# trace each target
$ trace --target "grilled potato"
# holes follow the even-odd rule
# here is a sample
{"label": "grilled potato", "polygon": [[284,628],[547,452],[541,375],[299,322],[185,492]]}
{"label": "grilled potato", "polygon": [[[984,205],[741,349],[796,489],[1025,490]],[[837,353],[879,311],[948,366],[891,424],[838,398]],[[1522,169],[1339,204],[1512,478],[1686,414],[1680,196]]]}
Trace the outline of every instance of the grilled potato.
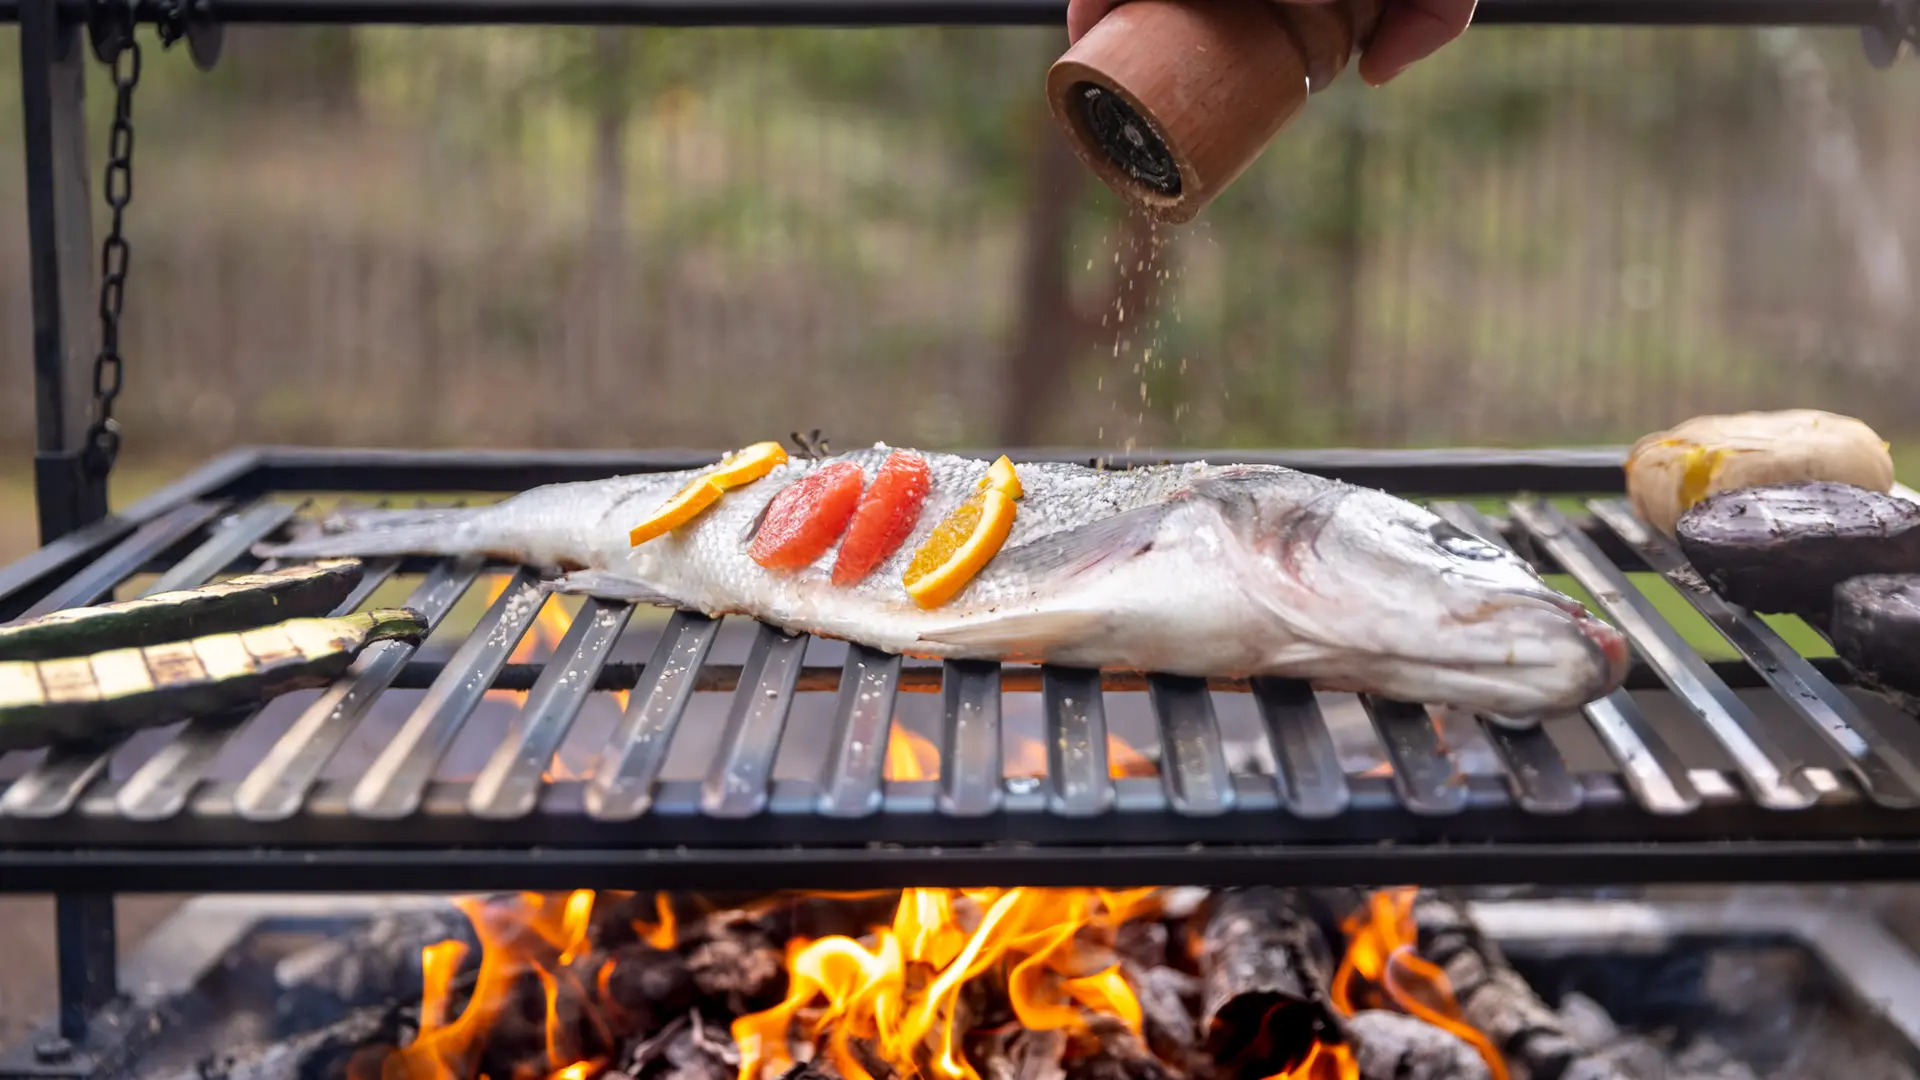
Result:
{"label": "grilled potato", "polygon": [[1860,420],[1814,409],[1698,416],[1670,429],[1645,436],[1633,445],[1625,464],[1628,495],[1639,518],[1671,538],[1681,514],[1708,496],[1731,490],[1812,481],[1831,481],[1885,494],[1895,481],[1888,444]]}

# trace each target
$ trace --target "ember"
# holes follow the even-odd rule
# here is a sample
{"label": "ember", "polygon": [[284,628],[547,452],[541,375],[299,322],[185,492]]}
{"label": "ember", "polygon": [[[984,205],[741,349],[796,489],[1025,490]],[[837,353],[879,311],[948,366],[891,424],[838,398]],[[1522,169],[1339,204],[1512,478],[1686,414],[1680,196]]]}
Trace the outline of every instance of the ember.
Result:
{"label": "ember", "polygon": [[[356,1055],[352,1080],[776,1080],[1382,1080],[1407,1076],[1507,1080],[1509,1072],[1493,1040],[1466,1019],[1443,970],[1420,956],[1412,890],[1312,896],[1271,888],[1227,891],[1015,888],[701,898],[587,892],[459,900],[473,937],[430,942],[420,949],[421,992],[411,1027],[381,1052]],[[912,738],[896,740],[890,766],[910,779],[927,763]],[[1327,928],[1337,926],[1345,948],[1336,966]]]}

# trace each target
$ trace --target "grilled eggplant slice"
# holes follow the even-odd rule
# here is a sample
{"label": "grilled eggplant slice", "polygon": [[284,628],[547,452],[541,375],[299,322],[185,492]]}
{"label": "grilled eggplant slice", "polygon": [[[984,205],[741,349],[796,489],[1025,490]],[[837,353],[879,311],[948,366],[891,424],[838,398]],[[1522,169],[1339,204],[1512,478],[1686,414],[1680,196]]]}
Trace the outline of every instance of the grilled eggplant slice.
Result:
{"label": "grilled eggplant slice", "polygon": [[1829,636],[1837,654],[1862,685],[1885,693],[1911,712],[1920,700],[1920,575],[1871,575],[1851,579],[1836,588]]}
{"label": "grilled eggplant slice", "polygon": [[130,731],[263,703],[290,691],[324,685],[342,673],[365,646],[380,640],[422,640],[430,630],[423,616],[409,609],[378,609],[342,617],[296,619],[253,629],[143,647],[108,650],[74,658],[0,662],[0,752],[62,743],[103,741]]}
{"label": "grilled eggplant slice", "polygon": [[1726,491],[1706,499],[1680,517],[1677,532],[1682,551],[1709,585],[1727,601],[1763,613],[1791,613],[1821,622],[1830,613],[1836,587],[1850,578],[1875,574],[1920,573],[1920,506],[1900,497],[1838,483],[1819,481]]}
{"label": "grilled eggplant slice", "polygon": [[193,589],[167,592],[133,600],[58,611],[36,619],[0,626],[0,660],[43,660],[161,644],[206,635],[237,632],[287,619],[324,616],[335,610],[361,581],[364,569],[357,559],[323,561],[265,573],[241,576]]}

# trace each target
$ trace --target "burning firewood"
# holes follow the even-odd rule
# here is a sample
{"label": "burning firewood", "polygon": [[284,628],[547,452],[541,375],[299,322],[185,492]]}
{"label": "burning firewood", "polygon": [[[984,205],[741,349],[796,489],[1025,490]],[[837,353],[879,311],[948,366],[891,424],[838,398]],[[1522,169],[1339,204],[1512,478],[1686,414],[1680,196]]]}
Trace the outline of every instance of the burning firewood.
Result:
{"label": "burning firewood", "polygon": [[1067,1080],[1175,1080],[1166,1065],[1158,1059],[1141,1039],[1116,1019],[1102,1016],[1094,1018],[1086,1028],[1069,1036],[1062,1067]]}
{"label": "burning firewood", "polygon": [[1513,1080],[1633,1080],[1608,1061],[1586,1054],[1566,1030],[1559,1014],[1542,1001],[1507,961],[1497,945],[1487,938],[1462,905],[1425,889],[1414,900],[1412,912],[1421,954],[1444,972],[1467,1022],[1486,1035],[1504,1056]]}
{"label": "burning firewood", "polygon": [[[398,1012],[393,1007],[369,1007],[352,1011],[332,1024],[267,1046],[206,1058],[166,1080],[309,1080],[316,1077],[342,1077],[359,1074],[359,1063],[384,1057],[401,1039]],[[370,1075],[378,1076],[377,1067]]]}
{"label": "burning firewood", "polygon": [[1217,894],[1200,939],[1198,960],[1205,980],[1200,1029],[1223,1078],[1253,1080],[1282,1073],[1301,1060],[1319,1037],[1338,1031],[1339,1023],[1327,994],[1333,961],[1325,935],[1291,891],[1251,887]]}
{"label": "burning firewood", "polygon": [[1478,1052],[1464,1040],[1415,1016],[1370,1009],[1347,1019],[1346,1032],[1352,1046],[1362,1080],[1489,1080],[1490,1072]]}

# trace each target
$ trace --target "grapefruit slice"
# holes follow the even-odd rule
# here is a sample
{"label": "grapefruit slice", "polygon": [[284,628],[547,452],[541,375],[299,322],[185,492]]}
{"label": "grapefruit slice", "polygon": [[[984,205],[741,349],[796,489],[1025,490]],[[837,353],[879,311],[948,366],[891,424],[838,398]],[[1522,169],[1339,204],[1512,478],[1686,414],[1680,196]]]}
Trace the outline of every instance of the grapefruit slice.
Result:
{"label": "grapefruit slice", "polygon": [[861,581],[897,552],[915,528],[932,485],[931,470],[923,457],[910,451],[897,451],[890,454],[860,502],[836,558],[831,579],[836,586],[850,586]]}
{"label": "grapefruit slice", "polygon": [[863,470],[850,462],[838,462],[818,468],[775,495],[750,547],[748,556],[768,570],[795,570],[811,564],[825,554],[847,529],[859,505],[864,479]]}

